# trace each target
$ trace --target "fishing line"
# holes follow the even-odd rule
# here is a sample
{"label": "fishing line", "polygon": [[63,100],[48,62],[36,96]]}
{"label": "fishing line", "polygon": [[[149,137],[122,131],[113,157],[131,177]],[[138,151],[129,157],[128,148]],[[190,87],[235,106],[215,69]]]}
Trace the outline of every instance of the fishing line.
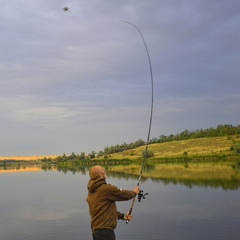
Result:
{"label": "fishing line", "polygon": [[[144,153],[141,169],[138,181],[137,186],[140,186],[140,184],[146,161],[146,160],[148,156],[148,147],[150,139],[150,135],[152,122],[153,108],[153,76],[151,62],[149,52],[143,35],[139,28],[135,25],[130,22],[128,22],[123,20],[121,21],[131,25],[132,26],[138,31],[143,41],[145,48],[147,54],[150,71],[151,81],[151,108],[150,117],[149,126],[145,150]],[[144,194],[143,190],[139,190],[138,199],[139,203],[143,197],[143,200],[148,193],[146,193]],[[136,198],[136,195],[133,199],[131,206],[128,213],[131,215],[135,202]],[[127,223],[130,221],[126,220],[126,224]]]}

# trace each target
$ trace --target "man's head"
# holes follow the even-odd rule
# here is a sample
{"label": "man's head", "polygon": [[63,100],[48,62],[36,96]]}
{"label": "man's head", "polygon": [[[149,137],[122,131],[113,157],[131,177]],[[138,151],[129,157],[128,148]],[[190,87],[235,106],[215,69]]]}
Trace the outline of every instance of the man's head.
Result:
{"label": "man's head", "polygon": [[93,167],[92,167],[89,172],[89,175],[92,180],[101,179],[106,179],[105,169],[102,167],[98,165],[97,165]]}

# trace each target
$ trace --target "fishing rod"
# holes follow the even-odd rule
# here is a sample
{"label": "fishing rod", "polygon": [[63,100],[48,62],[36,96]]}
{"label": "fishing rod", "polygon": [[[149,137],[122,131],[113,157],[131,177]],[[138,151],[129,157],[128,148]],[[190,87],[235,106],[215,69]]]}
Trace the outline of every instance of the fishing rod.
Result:
{"label": "fishing rod", "polygon": [[[143,174],[144,168],[148,154],[148,147],[150,139],[150,135],[152,122],[153,108],[153,76],[151,62],[149,52],[143,35],[139,28],[135,25],[130,22],[128,22],[123,20],[121,21],[131,25],[132,26],[138,31],[143,41],[145,48],[147,54],[150,72],[151,82],[151,108],[150,117],[149,126],[146,144],[145,146],[145,150],[143,155],[143,159],[140,174],[138,180],[137,186],[140,186],[141,179]],[[142,199],[145,199],[146,195],[148,195],[148,193],[144,193],[144,191],[143,190],[139,190],[138,197],[138,202],[141,202]],[[131,215],[136,199],[136,195],[133,199],[131,206],[129,210],[128,214]],[[130,221],[126,220],[126,224],[127,223]]]}

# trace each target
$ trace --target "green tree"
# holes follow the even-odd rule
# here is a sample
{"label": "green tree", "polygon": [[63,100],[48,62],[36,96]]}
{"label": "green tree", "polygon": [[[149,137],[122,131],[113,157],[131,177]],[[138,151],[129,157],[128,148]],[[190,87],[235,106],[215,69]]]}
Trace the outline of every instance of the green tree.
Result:
{"label": "green tree", "polygon": [[78,157],[79,160],[85,160],[86,156],[85,157],[85,152],[81,152],[81,153]]}
{"label": "green tree", "polygon": [[73,151],[72,154],[68,156],[69,161],[70,160],[73,160],[77,158],[77,156],[76,155]]}
{"label": "green tree", "polygon": [[94,158],[95,158],[96,153],[93,151],[89,154],[89,158],[93,159]]}

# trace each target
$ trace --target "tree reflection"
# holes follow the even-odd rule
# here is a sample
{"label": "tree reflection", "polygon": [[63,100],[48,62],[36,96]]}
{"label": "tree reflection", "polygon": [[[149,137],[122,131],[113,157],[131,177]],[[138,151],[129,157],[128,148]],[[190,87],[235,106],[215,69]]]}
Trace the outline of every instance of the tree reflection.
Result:
{"label": "tree reflection", "polygon": [[[187,169],[180,164],[172,164],[159,166],[158,164],[147,164],[144,168],[144,173],[141,179],[142,184],[148,180],[166,185],[171,184],[178,185],[183,185],[189,188],[192,188],[196,186],[206,188],[221,188],[225,190],[235,190],[240,188],[240,165],[239,161],[232,164],[225,166],[227,165],[218,165],[210,172],[212,165],[205,165],[206,173],[202,174],[204,168],[201,166],[195,166],[195,168],[190,165]],[[0,167],[0,173],[14,172],[35,171],[38,169],[41,171],[58,171],[66,174],[68,173],[85,175],[88,174],[90,168],[94,165],[99,164],[105,167],[107,176],[113,178],[129,180],[138,180],[141,166],[138,162],[126,161],[122,162],[113,160],[115,161],[105,161],[99,162],[95,161],[87,162],[82,161],[80,162],[66,162],[59,164],[51,164],[49,163],[36,165],[18,164],[20,163],[10,165],[4,164]],[[202,170],[200,173],[196,174],[197,167]],[[176,169],[181,169],[185,174],[180,171],[176,174]],[[222,174],[227,169],[228,175]]]}

